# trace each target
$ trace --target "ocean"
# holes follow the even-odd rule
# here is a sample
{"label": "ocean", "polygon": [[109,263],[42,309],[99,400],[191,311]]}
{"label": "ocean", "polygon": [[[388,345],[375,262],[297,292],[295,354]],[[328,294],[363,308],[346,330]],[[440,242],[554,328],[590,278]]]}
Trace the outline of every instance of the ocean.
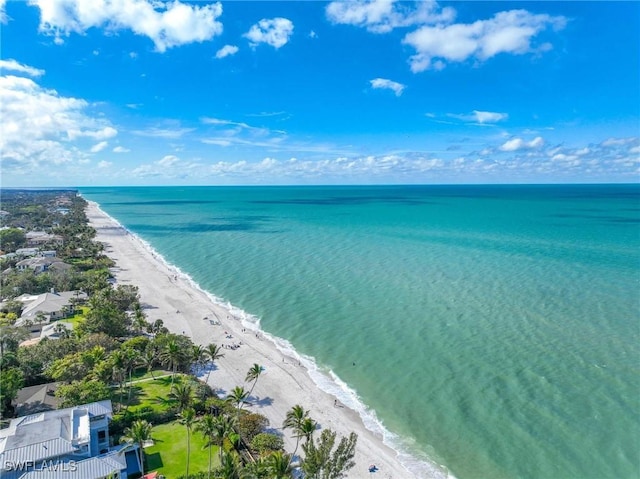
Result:
{"label": "ocean", "polygon": [[385,431],[385,441],[402,453],[402,462],[419,474],[426,474],[425,461],[459,478],[623,479],[640,477],[640,185],[503,185],[499,186],[145,187],[80,188],[81,194],[107,212],[211,294],[241,310],[267,333],[284,340],[333,380],[320,382],[360,412],[369,428]]}

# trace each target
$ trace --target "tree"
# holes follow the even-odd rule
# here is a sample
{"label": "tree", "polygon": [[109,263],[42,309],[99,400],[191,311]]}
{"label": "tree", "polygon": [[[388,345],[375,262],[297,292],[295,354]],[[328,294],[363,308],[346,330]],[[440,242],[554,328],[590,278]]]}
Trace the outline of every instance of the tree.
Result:
{"label": "tree", "polygon": [[330,429],[324,429],[317,443],[313,439],[303,445],[303,449],[306,457],[302,460],[301,468],[307,479],[338,479],[344,477],[346,472],[355,465],[353,458],[355,454],[355,449],[357,441],[357,434],[352,432],[348,439],[343,437],[335,451],[332,452],[336,438],[336,433]]}
{"label": "tree", "polygon": [[306,417],[301,423],[298,428],[296,432],[296,437],[300,438],[305,437],[305,443],[309,442],[313,434],[317,428],[317,423],[313,419]]}
{"label": "tree", "polygon": [[221,466],[219,470],[221,478],[226,479],[241,479],[241,467],[239,462],[235,454],[228,453],[221,456]]}
{"label": "tree", "polygon": [[250,397],[259,377],[263,371],[263,367],[255,363],[254,363],[247,373],[245,381],[254,381],[248,395]]}
{"label": "tree", "polygon": [[176,403],[179,411],[183,411],[190,406],[193,401],[193,388],[190,382],[181,382],[172,386],[171,391],[169,395],[170,399]]}
{"label": "tree", "polygon": [[253,438],[258,434],[264,431],[264,430],[269,424],[268,418],[261,414],[255,413],[248,413],[243,415],[239,418],[238,431],[246,442],[250,443]]}
{"label": "tree", "polygon": [[186,472],[186,477],[189,478],[190,448],[190,443],[191,431],[195,421],[195,409],[188,407],[183,410],[179,415],[179,419],[181,424],[185,425],[187,432],[187,449]]}
{"label": "tree", "polygon": [[292,454],[290,460],[291,461],[295,455],[299,444],[300,437],[299,432],[303,422],[308,416],[308,411],[305,411],[303,407],[299,405],[294,405],[291,410],[287,412],[285,419],[283,423],[283,429],[291,428],[294,433],[294,437],[296,437],[296,445]]}
{"label": "tree", "polygon": [[25,233],[21,229],[15,228],[9,228],[0,230],[0,247],[3,251],[8,252],[13,252],[17,249],[23,246],[26,242],[26,237]]}
{"label": "tree", "polygon": [[211,414],[205,414],[200,421],[196,424],[195,429],[201,433],[204,437],[206,441],[206,445],[208,449],[209,456],[208,465],[208,479],[212,478],[211,477],[212,463],[212,445],[215,444],[216,430],[216,421],[215,417]]}
{"label": "tree", "polygon": [[136,420],[129,427],[124,430],[124,434],[120,441],[123,443],[130,443],[138,445],[138,452],[137,456],[142,474],[144,475],[144,468],[145,456],[143,446],[144,442],[152,439],[151,435],[152,425],[145,420]]}
{"label": "tree", "polygon": [[250,443],[252,448],[262,455],[268,452],[281,450],[284,445],[283,438],[275,434],[262,432],[258,434],[254,437]]}
{"label": "tree", "polygon": [[227,400],[236,406],[237,410],[237,415],[239,415],[239,412],[242,406],[245,402],[248,396],[248,392],[244,388],[240,386],[236,386],[232,390],[227,397]]}
{"label": "tree", "polygon": [[215,433],[216,443],[220,446],[219,450],[220,456],[221,463],[223,459],[223,447],[224,439],[229,436],[233,432],[237,422],[232,416],[221,415],[215,418]]}
{"label": "tree", "polygon": [[111,394],[111,390],[107,384],[101,381],[85,379],[81,381],[74,381],[67,385],[60,385],[55,392],[55,396],[61,399],[61,407],[71,407],[79,405],[103,400],[109,398]]}
{"label": "tree", "polygon": [[164,346],[162,350],[160,351],[159,358],[164,365],[168,367],[172,370],[172,374],[171,385],[173,386],[174,379],[177,368],[179,363],[183,360],[184,356],[183,350],[175,339],[170,339]]}
{"label": "tree", "polygon": [[267,461],[272,479],[288,479],[292,477],[292,469],[290,465],[291,461],[291,456],[281,451],[275,451],[268,456]]}
{"label": "tree", "polygon": [[8,350],[14,352],[18,349],[18,345],[28,337],[29,333],[25,329],[3,324],[0,328],[0,356],[4,355]]}
{"label": "tree", "polygon": [[81,334],[92,333],[105,333],[114,338],[127,336],[128,319],[125,313],[121,311],[103,294],[95,294],[89,301],[89,310],[85,316],[85,320],[78,325],[78,329]]}
{"label": "tree", "polygon": [[156,362],[157,358],[157,353],[155,349],[149,345],[141,355],[137,359],[137,364],[145,368],[147,373],[151,373],[151,377],[155,380],[156,379],[153,373],[153,368]]}
{"label": "tree", "polygon": [[225,356],[222,352],[222,347],[217,345],[214,343],[210,343],[205,349],[208,358],[211,365],[207,375],[207,383],[208,383],[211,370],[216,360]]}
{"label": "tree", "polygon": [[11,403],[17,396],[19,390],[23,387],[24,381],[24,377],[22,371],[19,369],[14,367],[12,368],[4,369],[0,375],[0,418],[5,416],[4,415],[12,409]]}
{"label": "tree", "polygon": [[191,361],[192,361],[197,373],[202,366],[203,367],[206,362],[207,356],[206,349],[200,345],[193,345],[191,352]]}

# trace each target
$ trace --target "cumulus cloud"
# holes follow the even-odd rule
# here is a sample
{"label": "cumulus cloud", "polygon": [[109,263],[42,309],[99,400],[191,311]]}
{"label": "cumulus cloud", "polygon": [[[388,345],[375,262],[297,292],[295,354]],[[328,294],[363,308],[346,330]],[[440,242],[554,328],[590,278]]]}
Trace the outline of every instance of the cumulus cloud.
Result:
{"label": "cumulus cloud", "polygon": [[26,65],[21,64],[15,60],[11,59],[6,60],[0,60],[0,70],[7,70],[18,73],[23,73],[29,76],[34,77],[38,77],[44,74],[44,70],[39,69]]}
{"label": "cumulus cloud", "polygon": [[109,167],[113,164],[111,162],[105,161],[100,161],[97,166],[99,167],[97,168],[104,169]]}
{"label": "cumulus cloud", "polygon": [[103,141],[101,142],[100,142],[91,147],[91,150],[90,148],[91,153],[97,153],[103,150],[107,147],[108,143],[107,141]]}
{"label": "cumulus cloud", "polygon": [[528,142],[522,139],[517,137],[511,139],[507,141],[499,147],[500,150],[506,152],[511,152],[524,149],[530,149],[537,148],[541,147],[544,143],[543,138],[539,136]]}
{"label": "cumulus cloud", "polygon": [[452,21],[455,17],[455,9],[448,7],[441,10],[436,1],[428,0],[418,2],[415,8],[409,7],[407,3],[394,0],[358,0],[354,1],[333,1],[326,8],[327,18],[332,22],[338,24],[345,24],[363,27],[374,33],[386,33],[396,28]]}
{"label": "cumulus cloud", "polygon": [[243,36],[250,40],[252,46],[256,46],[260,43],[265,43],[272,46],[277,49],[285,45],[288,41],[294,30],[294,26],[292,22],[285,18],[275,18],[273,19],[262,19],[257,24],[253,25],[250,30]]}
{"label": "cumulus cloud", "polygon": [[29,0],[29,4],[37,6],[40,10],[40,32],[54,36],[57,41],[63,36],[69,36],[72,32],[83,34],[92,27],[103,28],[113,31],[128,29],[139,35],[148,37],[153,41],[157,52],[164,52],[168,48],[190,43],[206,41],[222,33],[223,25],[216,19],[222,15],[222,7],[220,3],[210,4],[202,6],[185,4],[178,1],[164,3],[147,0],[99,0],[95,1],[77,0]]}
{"label": "cumulus cloud", "polygon": [[54,90],[43,88],[32,79],[3,74],[0,78],[0,104],[2,108],[3,133],[0,137],[0,149],[4,171],[28,171],[48,165],[56,165],[81,159],[86,155],[86,142],[90,139],[100,142],[116,136],[118,131],[105,120],[90,112],[91,107],[85,100],[63,96]]}
{"label": "cumulus cloud", "polygon": [[218,50],[216,53],[215,57],[219,59],[221,59],[231,55],[233,55],[239,51],[239,47],[232,45],[225,45],[225,46]]}
{"label": "cumulus cloud", "polygon": [[396,96],[400,96],[405,88],[407,86],[400,83],[386,79],[378,78],[369,81],[373,89],[388,89],[393,91]]}
{"label": "cumulus cloud", "polygon": [[557,29],[563,28],[566,22],[564,17],[541,14],[532,14],[525,10],[513,10],[497,13],[492,19],[480,20],[470,24],[460,24],[425,26],[404,36],[403,43],[412,46],[417,52],[410,59],[411,71],[418,72],[429,69],[442,69],[447,62],[462,62],[470,58],[482,61],[501,53],[522,54],[535,50],[530,43],[536,35],[550,27]]}
{"label": "cumulus cloud", "polygon": [[131,152],[129,151],[131,150],[121,146],[115,146],[112,151],[115,153],[124,153]]}

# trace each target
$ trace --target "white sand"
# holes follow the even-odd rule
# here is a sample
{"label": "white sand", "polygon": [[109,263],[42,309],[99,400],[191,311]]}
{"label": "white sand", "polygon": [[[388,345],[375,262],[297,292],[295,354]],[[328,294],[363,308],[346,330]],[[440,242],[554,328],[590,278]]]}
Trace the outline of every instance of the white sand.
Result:
{"label": "white sand", "polygon": [[[248,391],[250,384],[244,384],[246,373],[255,362],[266,368],[259,379],[250,399],[254,404],[245,408],[265,415],[269,419],[271,428],[280,430],[287,411],[296,403],[311,411],[310,415],[323,428],[330,428],[345,437],[353,430],[358,436],[355,460],[356,464],[346,475],[350,478],[408,479],[417,477],[405,469],[398,460],[396,452],[384,444],[382,438],[367,429],[356,412],[342,405],[334,406],[334,397],[317,387],[302,364],[279,351],[271,341],[257,337],[255,332],[248,329],[243,333],[243,325],[230,311],[215,303],[204,293],[179,276],[147,249],[138,238],[130,234],[104,212],[94,203],[90,202],[87,211],[88,220],[97,231],[97,240],[106,244],[106,254],[116,262],[114,274],[118,284],[130,284],[138,287],[148,321],[161,319],[171,332],[188,335],[198,345],[243,343],[237,350],[223,349],[225,356],[217,361],[217,369],[211,372],[209,383],[223,398],[234,386],[244,386]],[[290,430],[284,430],[285,450],[291,453],[296,445]],[[373,475],[368,469],[373,463],[379,470]],[[205,317],[219,320],[220,325],[212,325]],[[225,331],[234,338],[225,338]],[[201,378],[206,380],[206,373],[202,373]]]}

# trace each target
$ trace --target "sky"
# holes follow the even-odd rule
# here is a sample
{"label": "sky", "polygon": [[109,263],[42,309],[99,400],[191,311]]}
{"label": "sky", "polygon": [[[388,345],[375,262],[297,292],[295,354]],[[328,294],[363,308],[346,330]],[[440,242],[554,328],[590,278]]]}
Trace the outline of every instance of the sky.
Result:
{"label": "sky", "polygon": [[340,2],[298,1],[166,2],[153,0],[0,0],[0,132],[1,186],[6,187],[156,185],[558,183],[639,182],[640,171],[640,2],[454,2],[377,0]]}

